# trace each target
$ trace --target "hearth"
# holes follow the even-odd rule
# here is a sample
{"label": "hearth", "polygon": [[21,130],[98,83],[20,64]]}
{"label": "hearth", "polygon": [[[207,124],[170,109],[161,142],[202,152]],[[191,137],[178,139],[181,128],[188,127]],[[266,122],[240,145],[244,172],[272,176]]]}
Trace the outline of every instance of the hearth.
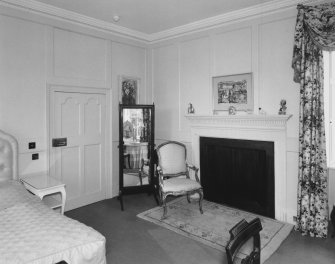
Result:
{"label": "hearth", "polygon": [[223,204],[265,216],[275,218],[275,205],[274,150],[274,142],[254,140],[246,140],[226,138],[204,137],[200,137],[200,166],[201,182],[204,189],[204,198],[210,201]]}

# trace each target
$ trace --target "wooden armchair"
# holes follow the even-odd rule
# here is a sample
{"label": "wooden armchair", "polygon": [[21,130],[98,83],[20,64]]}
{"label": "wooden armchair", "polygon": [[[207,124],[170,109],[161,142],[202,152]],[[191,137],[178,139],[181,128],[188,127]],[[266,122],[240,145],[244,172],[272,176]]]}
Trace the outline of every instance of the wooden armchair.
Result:
{"label": "wooden armchair", "polygon": [[[202,206],[203,194],[203,190],[198,177],[198,168],[187,163],[186,158],[187,154],[185,145],[181,143],[173,141],[168,141],[158,146],[156,150],[158,158],[158,164],[157,168],[159,183],[159,194],[162,205],[164,209],[162,219],[166,217],[167,213],[166,198],[170,195],[177,196],[186,194],[188,202],[190,202],[190,195],[197,193],[199,194],[199,208],[201,213],[203,213]],[[194,170],[195,179],[190,179],[189,170]]]}
{"label": "wooden armchair", "polygon": [[226,252],[228,264],[233,264],[237,254],[243,245],[244,245],[250,240],[248,239],[253,239],[253,247],[249,255],[242,259],[241,264],[260,264],[260,255],[261,251],[260,236],[259,232],[263,229],[259,218],[256,218],[249,222],[243,219],[230,230],[230,239],[226,247]]}

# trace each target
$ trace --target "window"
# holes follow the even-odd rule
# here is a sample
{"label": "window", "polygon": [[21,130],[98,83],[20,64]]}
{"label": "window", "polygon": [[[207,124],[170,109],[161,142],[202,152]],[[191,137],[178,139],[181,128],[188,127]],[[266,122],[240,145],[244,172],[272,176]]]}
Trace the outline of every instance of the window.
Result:
{"label": "window", "polygon": [[335,168],[335,130],[334,126],[335,116],[335,73],[335,51],[333,52],[324,52],[324,91],[325,125],[326,133],[327,161],[328,167]]}

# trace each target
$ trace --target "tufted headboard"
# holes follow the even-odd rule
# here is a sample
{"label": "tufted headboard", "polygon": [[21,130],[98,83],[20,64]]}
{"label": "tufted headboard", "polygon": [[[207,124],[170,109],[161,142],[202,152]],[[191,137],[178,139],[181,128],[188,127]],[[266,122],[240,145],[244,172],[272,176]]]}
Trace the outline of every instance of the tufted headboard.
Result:
{"label": "tufted headboard", "polygon": [[10,180],[15,179],[13,180],[18,180],[18,144],[15,138],[12,136],[0,130],[0,181]]}

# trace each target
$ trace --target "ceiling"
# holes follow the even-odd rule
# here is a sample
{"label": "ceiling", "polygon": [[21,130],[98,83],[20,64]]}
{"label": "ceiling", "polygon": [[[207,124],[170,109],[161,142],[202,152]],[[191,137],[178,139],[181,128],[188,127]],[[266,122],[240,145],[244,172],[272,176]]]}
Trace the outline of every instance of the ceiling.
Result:
{"label": "ceiling", "polygon": [[[277,2],[281,0],[37,0],[40,2],[87,16],[133,30],[148,34],[152,34],[185,25],[197,21],[219,15],[265,3],[272,2]],[[117,23],[113,19],[113,15],[118,15],[120,19]]]}

